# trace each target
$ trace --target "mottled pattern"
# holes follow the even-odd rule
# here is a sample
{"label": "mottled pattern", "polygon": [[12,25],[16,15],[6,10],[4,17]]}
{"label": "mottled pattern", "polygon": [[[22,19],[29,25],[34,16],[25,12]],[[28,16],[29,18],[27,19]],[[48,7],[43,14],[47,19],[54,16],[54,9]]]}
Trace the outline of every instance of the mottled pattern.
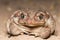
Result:
{"label": "mottled pattern", "polygon": [[11,19],[8,19],[7,23],[7,27],[8,31],[7,29],[8,33],[9,33],[13,35],[18,35],[22,33],[25,33],[29,35],[43,38],[47,38],[54,32],[55,28],[55,22],[52,15],[48,12],[45,10],[40,10],[42,9],[38,10],[34,11],[35,10],[25,9],[25,11],[23,10],[19,10],[13,13],[13,15],[9,18]]}

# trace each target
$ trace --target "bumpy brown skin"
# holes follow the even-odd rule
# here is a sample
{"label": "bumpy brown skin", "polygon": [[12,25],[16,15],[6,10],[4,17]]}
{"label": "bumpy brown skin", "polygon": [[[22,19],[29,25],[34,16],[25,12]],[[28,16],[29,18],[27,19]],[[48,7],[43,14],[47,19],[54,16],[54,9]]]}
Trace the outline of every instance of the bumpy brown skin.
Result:
{"label": "bumpy brown skin", "polygon": [[42,38],[47,38],[48,37],[54,32],[55,28],[55,22],[51,14],[50,15],[47,11],[43,10],[45,11],[41,10],[35,10],[37,11],[33,10],[17,10],[19,11],[15,11],[14,13],[8,21],[7,24],[7,29],[8,33],[12,34],[13,35],[18,35],[23,33],[27,33],[29,35],[33,35],[38,36]]}

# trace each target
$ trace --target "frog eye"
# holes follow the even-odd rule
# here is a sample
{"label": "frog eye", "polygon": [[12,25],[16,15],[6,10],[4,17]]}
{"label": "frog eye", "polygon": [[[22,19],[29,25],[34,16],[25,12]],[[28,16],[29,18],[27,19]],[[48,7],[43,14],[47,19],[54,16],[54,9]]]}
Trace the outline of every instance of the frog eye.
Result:
{"label": "frog eye", "polygon": [[25,17],[25,16],[22,12],[20,15],[21,20],[22,19],[26,18]]}
{"label": "frog eye", "polygon": [[40,14],[39,17],[40,20],[42,20],[44,16],[43,14]]}

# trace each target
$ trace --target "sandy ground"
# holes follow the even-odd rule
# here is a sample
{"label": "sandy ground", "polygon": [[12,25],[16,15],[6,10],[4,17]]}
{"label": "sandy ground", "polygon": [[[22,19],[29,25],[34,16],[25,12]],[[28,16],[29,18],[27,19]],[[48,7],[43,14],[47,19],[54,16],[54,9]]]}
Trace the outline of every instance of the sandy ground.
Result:
{"label": "sandy ground", "polygon": [[60,37],[58,37],[60,36],[60,20],[59,21],[60,16],[59,12],[60,14],[60,7],[59,9],[60,5],[60,1],[38,1],[40,0],[36,1],[37,0],[33,1],[28,0],[30,1],[25,0],[27,1],[23,0],[24,1],[20,0],[15,1],[17,0],[13,1],[15,0],[9,0],[3,1],[5,0],[0,0],[0,40],[45,40],[39,37],[36,38],[32,36],[24,35],[17,36],[9,38],[6,36],[8,36],[6,31],[7,31],[6,27],[6,23],[8,19],[12,14],[13,12],[22,8],[26,8],[35,9],[35,10],[41,8],[46,8],[51,12],[54,17],[56,21],[56,31],[57,29],[56,33],[58,36],[56,36],[53,35],[49,38],[46,40],[60,40]]}

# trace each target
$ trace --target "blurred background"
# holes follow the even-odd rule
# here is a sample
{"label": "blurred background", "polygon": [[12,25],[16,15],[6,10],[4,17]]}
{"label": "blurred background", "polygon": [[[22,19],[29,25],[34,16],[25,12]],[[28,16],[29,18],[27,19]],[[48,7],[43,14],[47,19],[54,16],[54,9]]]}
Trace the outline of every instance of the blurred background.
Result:
{"label": "blurred background", "polygon": [[2,32],[6,32],[5,29],[6,31],[5,27],[6,29],[6,24],[7,20],[12,14],[13,12],[20,9],[25,8],[25,9],[28,8],[36,10],[41,8],[46,9],[51,12],[52,16],[53,15],[56,22],[56,26],[59,28],[56,30],[60,29],[59,25],[60,27],[60,1],[58,0],[0,0],[0,34],[3,35],[1,34],[6,35]]}

